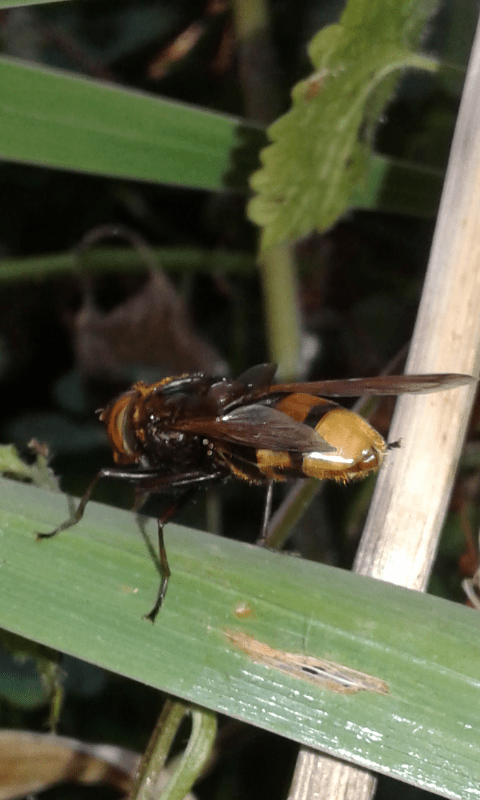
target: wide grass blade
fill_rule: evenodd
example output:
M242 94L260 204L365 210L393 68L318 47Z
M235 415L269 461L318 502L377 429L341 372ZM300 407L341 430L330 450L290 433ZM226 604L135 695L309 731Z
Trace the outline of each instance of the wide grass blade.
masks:
M17 61L0 58L0 157L4 159L118 177L189 186L212 190L223 187L225 174L231 167L229 157L240 123L237 119L98 81Z
M479 617L471 609L335 569L173 525L166 528L166 541L173 573L166 600L154 627L141 619L153 601L159 577L131 514L91 503L82 524L50 541L34 542L34 531L48 531L67 515L67 498L3 479L0 483L0 625L10 630L213 710L217 710L311 746L451 797L480 797L480 738L477 731L480 696L480 662Z

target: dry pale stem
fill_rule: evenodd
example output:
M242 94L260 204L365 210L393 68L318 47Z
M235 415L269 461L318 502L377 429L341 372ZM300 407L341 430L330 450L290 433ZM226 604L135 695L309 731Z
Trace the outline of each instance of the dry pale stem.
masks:
M414 398L405 396L399 400L390 435L390 441L402 439L402 447L392 452L381 472L355 564L357 572L418 590L425 590L449 497L474 393L475 386L433 395ZM406 371L413 373L432 372L457 372L478 375L480 328L480 108L480 36L477 30L453 143L425 284ZM372 797L375 789L375 779L363 770L325 757L301 751L289 800L316 797L335 800Z

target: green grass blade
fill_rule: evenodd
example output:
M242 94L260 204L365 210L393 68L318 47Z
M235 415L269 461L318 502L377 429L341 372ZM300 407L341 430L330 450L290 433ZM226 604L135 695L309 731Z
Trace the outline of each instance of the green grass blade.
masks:
M374 153L369 160L368 169L361 184L354 187L351 199L351 206L358 209L386 211L386 212L424 218L434 218L437 212L444 176L443 171L405 161L401 161Z
M63 2L63 0L0 0L0 9L5 9L12 8L20 6L27 6L31 5L42 4L52 2Z
M213 190L222 187L224 177L231 166L229 159L240 123L237 119L101 82L11 60L0 58L0 157L4 159L118 177L160 182Z
M480 738L478 734L478 709L480 701L480 618L471 609L331 568L172 525L166 528L166 541L173 574L165 604L154 627L141 619L154 600L158 576L131 514L91 503L81 524L52 541L34 542L33 531L48 531L66 516L67 498L3 479L0 483L0 626L213 710L217 710L311 746L453 798L480 797ZM335 679L319 681L317 667L300 659L305 656L337 663L387 682L388 694L378 690L347 693Z

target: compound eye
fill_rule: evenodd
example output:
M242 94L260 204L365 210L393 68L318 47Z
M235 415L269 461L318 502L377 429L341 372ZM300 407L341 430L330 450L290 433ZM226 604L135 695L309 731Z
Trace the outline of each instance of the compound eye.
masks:
M110 404L101 414L100 418L106 425L107 432L114 454L115 461L118 463L132 463L136 461L138 457L138 444L131 424L130 417L131 407L132 401L137 394L135 391L129 391L122 395Z

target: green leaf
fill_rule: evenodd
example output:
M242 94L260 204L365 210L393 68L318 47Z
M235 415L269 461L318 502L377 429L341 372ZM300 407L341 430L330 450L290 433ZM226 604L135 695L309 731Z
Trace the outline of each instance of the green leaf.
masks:
M390 0L350 0L339 24L330 26L318 33L311 42L309 52L315 71L308 79L300 82L292 91L293 104L290 111L273 123L268 132L272 142L261 154L262 168L251 177L251 184L256 193L249 206L249 217L262 227L262 248L266 249L279 242L304 236L315 229L324 230L352 205L353 192L361 188L371 168L372 141L376 124L399 79L399 72L408 67L436 70L436 63L413 52L419 41L425 22L436 7L432 0L404 0L397 2Z
M4 159L125 178L153 181L213 190L224 186L224 177L231 168L230 153L235 143L239 121L230 117L93 80L0 58L0 157Z
M63 0L0 0L0 9L5 9L12 8L20 6L26 6L38 4L43 4L49 2L63 2Z
M44 447L34 440L31 440L31 449L35 457L33 463L28 464L22 459L14 445L0 445L0 472L15 477L20 480L24 479L30 481L36 485L60 491L57 484L57 481L48 465L48 453L41 452Z
M437 212L444 175L444 171L374 154L370 157L369 168L360 185L353 187L351 198L352 207L367 210L377 210L420 217L434 218Z
M184 800L195 782L201 777L211 760L217 732L217 721L214 713L182 702L167 699L137 773L135 783L130 795L133 800L150 800L154 797L162 797L162 800ZM187 715L191 717L192 723L190 738L184 751L169 764L168 774L164 769L171 747L183 719Z
M480 797L480 746L477 723L480 694L480 656L479 619L475 611L432 597L292 557L172 525L166 527L166 544L173 573L166 600L154 626L140 619L153 603L159 577L130 514L91 503L81 524L50 541L34 542L34 531L48 531L62 521L67 511L67 498L3 479L0 483L0 624L6 629L150 685L204 707L227 714L353 762L453 798ZM370 687L349 672L354 669L376 680ZM332 662L321 670L317 664L323 659ZM155 535L155 524L147 525L151 535Z
M6 699L15 706L29 709L44 705L51 699L59 697L61 693L58 670L58 653L31 641L5 631L0 631L0 697Z

